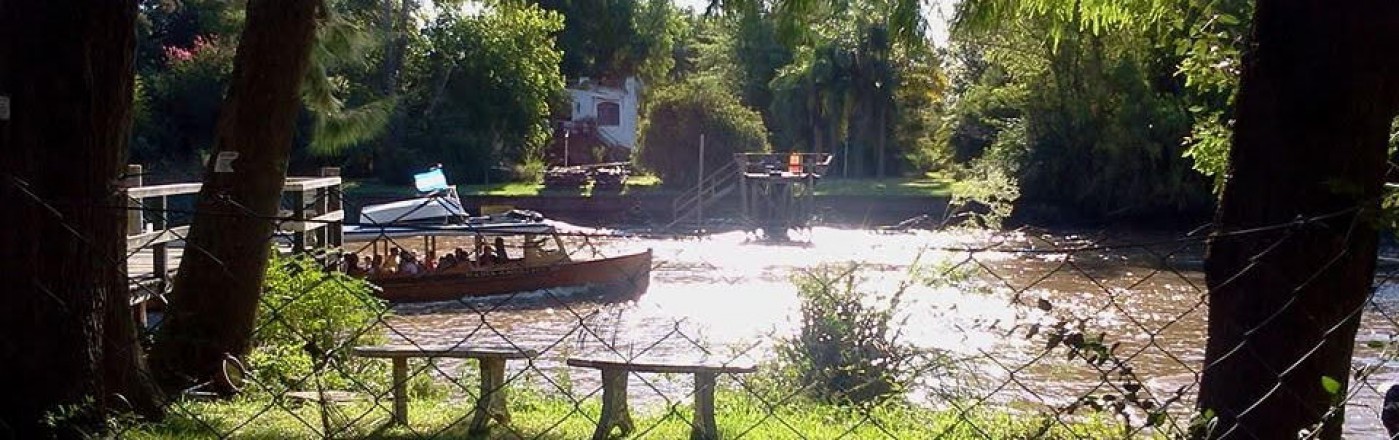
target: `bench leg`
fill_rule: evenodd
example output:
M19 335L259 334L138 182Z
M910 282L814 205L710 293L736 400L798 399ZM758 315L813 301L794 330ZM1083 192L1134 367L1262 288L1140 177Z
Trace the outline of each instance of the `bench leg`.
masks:
M699 372L695 374L695 385L696 389L695 398L694 417L691 434L691 440L714 440L718 438L718 433L715 418L714 398L716 381L716 373Z
M505 401L506 397L504 372L505 360L498 358L480 358L480 394L475 406L473 418L470 427L470 433L475 434L489 432L489 422L493 419L502 424L510 424L510 415Z
M392 358L393 396L393 422L403 425L408 425L407 390L407 358Z
M602 372L603 390L603 402L602 413L596 430L593 436L593 440L604 440L608 438L614 426L620 427L623 436L629 435L635 428L629 413L627 402L627 384L628 374L626 370L603 368Z

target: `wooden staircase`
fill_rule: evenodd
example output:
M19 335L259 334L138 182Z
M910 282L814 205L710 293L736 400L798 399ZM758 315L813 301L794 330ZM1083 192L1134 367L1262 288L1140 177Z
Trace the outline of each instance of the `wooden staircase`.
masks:
M694 187L680 194L673 200L672 207L673 218L665 229L673 229L681 225L690 224L696 226L696 229L703 229L704 217L704 208L712 205L721 200L726 196L736 191L740 175L736 161L730 161L724 166L708 174Z

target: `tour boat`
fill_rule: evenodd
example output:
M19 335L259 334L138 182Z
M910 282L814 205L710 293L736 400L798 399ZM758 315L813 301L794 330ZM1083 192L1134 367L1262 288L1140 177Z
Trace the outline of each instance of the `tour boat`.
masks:
M572 296L579 293L571 289L559 289L577 287L585 289L583 295L614 300L634 300L647 290L653 255L649 249L644 252L616 257L582 261L572 261L565 259L549 262L514 261L481 267L470 265L418 275L392 275L370 276L368 280L382 289L376 295L391 302L425 302L448 301L472 297L542 291L548 294Z
M576 260L566 252L562 239L552 230L537 232L515 233L488 225L480 231L470 232L455 228L448 233L423 236L425 253L418 258L430 255L435 257L438 238L456 236L472 243L461 248L463 257L454 266L413 274L377 272L365 275L366 279L380 288L378 296L391 302L430 302L454 300L467 297L497 295L571 287L583 288L586 295L617 300L632 300L644 293L648 286L652 259L651 251L606 258ZM369 255L359 255L361 259L375 255L387 255L392 244L375 241ZM456 252L449 248L443 250L443 255Z
M440 168L414 176L420 194L418 198L364 207L359 224L347 226L342 230L346 239L371 242L369 252L355 257L372 261L374 254L387 259L397 239L423 237L422 257L436 256L438 239L455 238L462 247L460 262L449 268L406 274L378 270L358 274L379 287L378 296L391 302L428 302L579 286L592 295L623 300L635 299L648 288L652 257L651 251L613 257L578 260L568 253L554 225L537 212L507 209L490 215L470 216L464 209L453 187L448 186ZM457 254L456 249L446 248L443 253ZM356 268L351 273L362 272Z

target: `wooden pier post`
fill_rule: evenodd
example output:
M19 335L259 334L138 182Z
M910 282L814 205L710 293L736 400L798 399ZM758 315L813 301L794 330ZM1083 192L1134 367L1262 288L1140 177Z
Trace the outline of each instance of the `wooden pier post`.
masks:
M305 222L307 218L306 209L305 190L296 190L291 193L292 215L292 221L299 222ZM299 229L292 232L292 253L299 254L306 252L308 248L307 234L303 229Z
M337 184L332 188L328 188L328 192L322 214L343 210L343 184ZM335 223L326 225L325 230L325 240L322 245L331 248L339 248L343 246L343 219L341 223ZM340 167L322 167L319 173L321 177L339 177L341 173Z
M128 207L126 233L128 235L134 235L144 232L144 221L142 199L128 197L126 202ZM123 186L128 189L142 186L144 170L141 164L128 164ZM148 325L146 301L141 301L134 305L132 312L135 321L139 329L145 330Z
M128 209L126 235L135 235L143 232L144 226L142 206L141 199L128 197L127 203ZM139 164L128 164L124 184L125 188L136 188L143 186L143 166Z

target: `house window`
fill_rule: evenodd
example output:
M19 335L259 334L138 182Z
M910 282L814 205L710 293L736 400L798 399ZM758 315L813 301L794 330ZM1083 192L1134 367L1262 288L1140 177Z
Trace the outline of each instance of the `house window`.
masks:
M620 125L620 108L619 104L610 102L603 102L596 105L598 125L603 126L616 126Z

